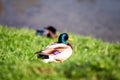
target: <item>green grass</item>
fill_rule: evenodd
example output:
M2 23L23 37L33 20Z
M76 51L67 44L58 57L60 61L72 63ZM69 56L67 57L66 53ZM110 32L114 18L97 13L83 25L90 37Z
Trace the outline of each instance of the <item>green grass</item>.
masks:
M35 35L35 30L31 29L24 28L18 29L12 27L12 28L4 26L0 26L0 80L120 80L120 44L118 43L110 43L104 42L100 40L97 40L91 37L86 37L69 33L70 37L72 37L74 40L71 42L73 46L73 53L71 57L62 64L58 63L44 63L38 59L34 53L42 49L50 43L55 41L58 39L51 39L44 37Z

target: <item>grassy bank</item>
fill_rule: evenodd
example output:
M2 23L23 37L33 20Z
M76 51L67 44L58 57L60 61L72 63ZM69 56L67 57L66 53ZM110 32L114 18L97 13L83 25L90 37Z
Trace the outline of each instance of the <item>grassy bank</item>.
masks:
M47 45L52 42L58 40L56 39L49 39L45 37L35 35L35 31L31 29L22 28L20 29L13 28L9 28L5 26L0 26L0 80L120 80L120 44L110 43L105 42L89 37L79 36L72 34L69 33L70 37L72 37L74 40L71 42L74 48L72 56L62 64L57 63L53 63L47 64L40 61L40 59L37 59L36 55L34 53L42 49Z

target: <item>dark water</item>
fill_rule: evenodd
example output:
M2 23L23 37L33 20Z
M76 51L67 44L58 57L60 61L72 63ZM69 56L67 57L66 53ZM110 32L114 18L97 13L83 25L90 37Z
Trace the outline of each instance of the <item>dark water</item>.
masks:
M39 28L45 27L49 25L51 25L55 26L58 30L58 31L65 32L70 32L81 35L92 36L106 41L113 42L119 41L120 43L120 0L0 0L0 24L11 26L22 27L27 27L36 29Z

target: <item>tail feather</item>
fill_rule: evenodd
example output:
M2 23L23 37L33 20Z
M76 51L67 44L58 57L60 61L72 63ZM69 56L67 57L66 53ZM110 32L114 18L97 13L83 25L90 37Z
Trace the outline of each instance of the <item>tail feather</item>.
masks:
M37 54L37 58L45 59L49 59L49 56L44 54L42 51L43 50L36 52L34 53Z

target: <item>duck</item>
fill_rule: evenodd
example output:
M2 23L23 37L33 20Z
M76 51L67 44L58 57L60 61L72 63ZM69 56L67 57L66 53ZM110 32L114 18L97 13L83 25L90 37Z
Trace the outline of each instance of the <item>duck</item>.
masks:
M67 41L70 40L70 39L67 33L61 33L58 38L58 41L56 42L50 43L52 44L47 45L47 47L46 47L42 50L35 53L36 55L37 53L37 57L40 58L41 58L42 61L46 63L53 62L62 63L72 55L73 49L72 44L71 46L70 42Z
M43 29L36 29L36 35L44 36L48 38L56 38L57 36L57 29L53 26L49 25L51 26L44 27Z

